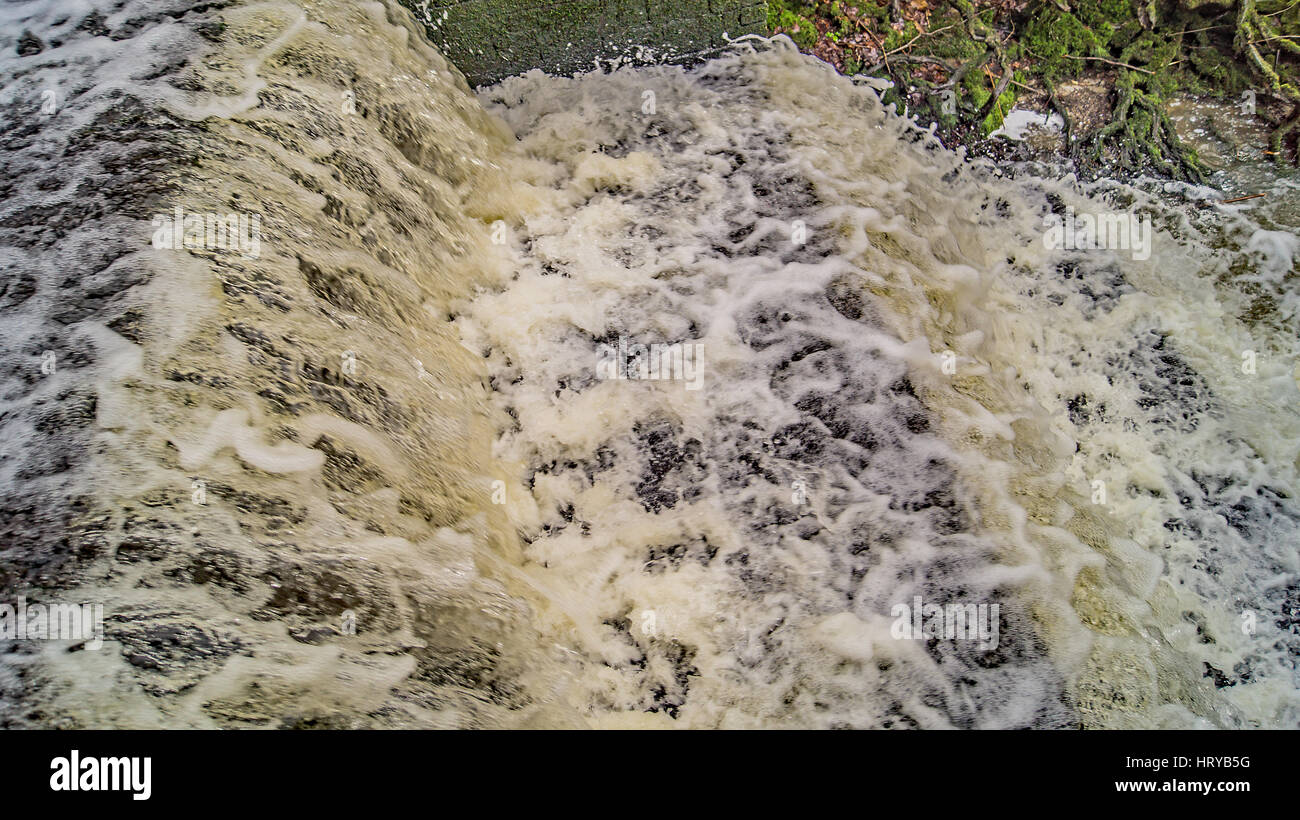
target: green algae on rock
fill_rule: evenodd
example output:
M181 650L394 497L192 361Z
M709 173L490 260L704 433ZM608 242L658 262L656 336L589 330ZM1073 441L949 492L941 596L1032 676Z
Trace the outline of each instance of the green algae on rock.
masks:
M471 86L488 84L536 68L558 75L594 68L601 60L644 62L676 62L724 47L727 38L764 31L765 0L679 0L667 5L630 0L568 0L522 3L510 0L401 0L424 24L432 41L465 75Z

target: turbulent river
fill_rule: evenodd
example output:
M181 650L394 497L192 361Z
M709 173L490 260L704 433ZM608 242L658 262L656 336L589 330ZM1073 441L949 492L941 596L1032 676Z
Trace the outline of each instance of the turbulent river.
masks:
M14 641L0 672L6 724L96 726L481 726L931 728L1300 726L1300 546L1296 177L1268 174L1266 200L1212 206L1213 189L1147 181L1085 185L1047 169L968 162L880 103L877 90L798 53L788 40L747 39L703 66L631 68L561 79L534 72L472 95L400 6L335 2L105 7L98 32L61 4L30 2L5 6L4 98L32 127L7 134L8 189L0 220L5 277L4 511L6 595L104 605L103 649ZM260 216L259 253L149 245L174 208ZM1069 240L1076 225L1120 214L1133 240L1108 250ZM21 30L38 34L44 50L14 58ZM36 118L51 87L65 125ZM92 214L67 210L91 196L110 197ZM40 369L47 350L67 366Z

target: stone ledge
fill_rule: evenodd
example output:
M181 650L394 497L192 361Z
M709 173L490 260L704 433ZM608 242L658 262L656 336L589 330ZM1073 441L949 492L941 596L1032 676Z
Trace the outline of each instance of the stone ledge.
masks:
M688 62L725 45L724 34L732 38L751 33L765 33L766 0L678 0L668 3L645 0L414 0L401 0L423 24L433 43L464 73L471 86L487 85L537 67L552 74L569 74L591 69L599 62L625 60L635 63Z

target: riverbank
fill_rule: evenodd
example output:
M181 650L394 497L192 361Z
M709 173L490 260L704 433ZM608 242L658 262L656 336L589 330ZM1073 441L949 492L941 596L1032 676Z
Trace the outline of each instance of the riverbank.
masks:
M1145 172L1196 182L1215 169L1179 131L1170 111L1176 101L1209 100L1232 104L1260 124L1256 153L1284 163L1296 161L1295 126L1300 119L1300 96L1296 84L1300 3L1243 1L1215 3L1190 0L1133 4L1119 0L879 0L770 0L768 15L769 30L790 36L800 48L847 74L878 77L894 84L883 99L925 126L931 125L947 146L965 146L969 154L1014 159L1034 158L1035 149L1001 140L1005 119L1017 108L1056 118L1061 135L1054 150L1084 177L1123 176Z

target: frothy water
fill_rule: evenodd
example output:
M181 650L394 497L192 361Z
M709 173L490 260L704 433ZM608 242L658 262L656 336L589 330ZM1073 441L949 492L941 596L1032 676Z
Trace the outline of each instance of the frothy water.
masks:
M534 73L480 94L519 137L525 215L511 228L511 279L467 308L464 332L489 360L496 399L510 417L496 452L518 468L514 517L527 543L525 572L557 599L561 631L601 673L584 675L594 712L666 714L682 725L920 726L929 727L1289 725L1295 722L1296 580L1294 313L1289 308L1294 235L1253 230L1237 254L1220 237L1249 228L1239 217L1198 215L1121 185L1100 186L1091 198L1065 180L1005 179L986 166L965 168L909 123L882 110L875 95L778 43L748 48L693 72L662 68L558 80ZM1002 639L993 653L964 642L897 640L892 613L918 596L929 603L1000 603ZM704 388L694 393L682 381L598 379L601 350L624 338L643 343L702 343ZM1153 249L1048 250L1044 230L1065 212L1140 215L1161 230ZM1276 334L1240 322L1234 284L1220 274L1247 263L1280 292Z
M114 214L121 247L100 278L133 264L150 273L130 295L139 330L124 334L116 301L62 321L49 247L8 233L7 259L37 260L40 299L15 302L4 326L45 337L13 355L16 374L46 345L65 355L70 331L96 354L48 379L10 377L5 433L35 452L49 403L93 397L70 467L43 473L29 461L6 467L5 484L38 506L79 492L65 527L96 544L57 564L39 547L14 550L7 583L30 593L71 588L105 605L105 649L97 654L21 643L2 668L10 723L104 726L187 725L838 727L1294 727L1300 724L1300 563L1297 559L1296 229L1283 209L1202 206L1211 190L1156 183L1087 185L963 160L879 103L877 93L798 53L788 40L747 40L704 66L633 68L561 79L534 72L472 95L397 5L266 3L195 13L92 48L75 20L30 2L8 12L21 27L66 38L42 70L5 68L11 98L36 107L45 81L58 78L83 142L116 103L164 113L175 134L170 171L135 211ZM151 214L253 212L262 218L256 259L196 248L151 249ZM1065 214L1137 214L1154 227L1149 253L1047 247L1048 227ZM101 89L54 59L67 48L113 81ZM132 45L168 52L156 73L130 71ZM32 525L6 510L6 533Z

